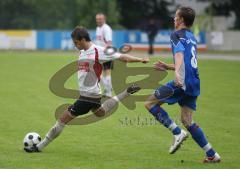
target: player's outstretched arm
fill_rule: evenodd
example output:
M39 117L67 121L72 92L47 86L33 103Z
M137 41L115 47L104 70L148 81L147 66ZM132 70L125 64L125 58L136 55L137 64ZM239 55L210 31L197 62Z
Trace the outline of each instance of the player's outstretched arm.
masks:
M123 61L124 62L137 62L148 63L149 61L149 57L145 57L141 58L126 54L121 54L119 58L119 60Z
M174 64L168 64L162 61L157 61L159 62L154 63L154 69L161 71L171 70L175 70L175 68Z

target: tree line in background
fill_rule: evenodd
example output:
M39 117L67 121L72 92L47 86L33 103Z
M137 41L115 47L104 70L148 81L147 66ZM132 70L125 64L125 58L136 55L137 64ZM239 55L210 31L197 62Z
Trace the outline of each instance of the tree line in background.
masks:
M78 25L83 25L88 28L93 28L96 26L95 19L95 14L99 12L104 12L108 17L108 22L116 28L120 27L118 21L119 15L116 8L116 1L114 0L109 1L105 0L0 0L0 29L71 29Z
M161 0L0 0L0 29L71 29L77 25L82 25L90 29L94 29L96 27L95 18L96 13L101 12L105 13L107 16L108 22L113 28L118 29L124 28L133 29L138 28L143 29L149 19L153 19L157 21L158 26L164 29L172 27L173 20L172 19L173 14L168 9L169 1ZM212 0L212 6L210 7L211 15L229 15L230 10L234 12L236 16L235 28L240 29L240 0L227 0L227 5L225 4L215 5L215 0Z

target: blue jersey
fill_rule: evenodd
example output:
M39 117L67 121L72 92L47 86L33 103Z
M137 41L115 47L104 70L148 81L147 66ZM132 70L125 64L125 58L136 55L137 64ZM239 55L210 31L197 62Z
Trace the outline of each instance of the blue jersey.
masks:
M176 53L181 52L183 53L184 57L183 63L180 68L180 72L179 73L183 83L183 85L182 89L183 89L185 94L192 96L196 96L200 95L200 82L198 69L197 64L197 51L196 53L197 47L197 42L193 34L190 30L186 29L182 29L172 33L171 38L172 51L173 55L173 57Z

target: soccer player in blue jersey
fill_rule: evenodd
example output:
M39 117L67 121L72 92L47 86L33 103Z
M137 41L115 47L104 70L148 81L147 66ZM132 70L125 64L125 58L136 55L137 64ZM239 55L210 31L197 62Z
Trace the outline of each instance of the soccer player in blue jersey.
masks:
M160 71L171 70L175 71L175 79L169 82L164 86L160 86L153 95L151 95L145 103L145 106L150 113L161 123L166 127L170 129L174 136L174 141L169 150L169 153L172 154L176 152L180 147L182 143L188 136L187 132L179 127L169 116L167 112L160 106L165 103L172 104L178 103L180 107L181 111L181 120L186 129L188 130L192 137L195 142L206 152L206 157L203 162L207 163L220 162L220 156L212 147L205 136L202 130L192 119L193 114L196 109L196 104L197 98L200 94L200 82L197 64L197 42L193 34L189 29L193 24L195 17L195 12L192 8L188 7L180 7L176 12L174 20L175 30L172 34L170 39L172 47L172 51L174 60L174 64L168 64L161 61L155 62L154 68Z

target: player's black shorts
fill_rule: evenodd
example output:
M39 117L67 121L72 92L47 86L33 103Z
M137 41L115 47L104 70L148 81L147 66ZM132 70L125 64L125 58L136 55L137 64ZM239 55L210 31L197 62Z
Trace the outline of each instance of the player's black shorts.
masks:
M68 110L72 115L77 116L86 114L91 110L99 108L101 105L101 98L92 98L81 96L80 96L78 100L76 100L74 104L68 107Z
M115 62L111 61L110 61L103 63L103 70L106 70L113 69L113 63Z

